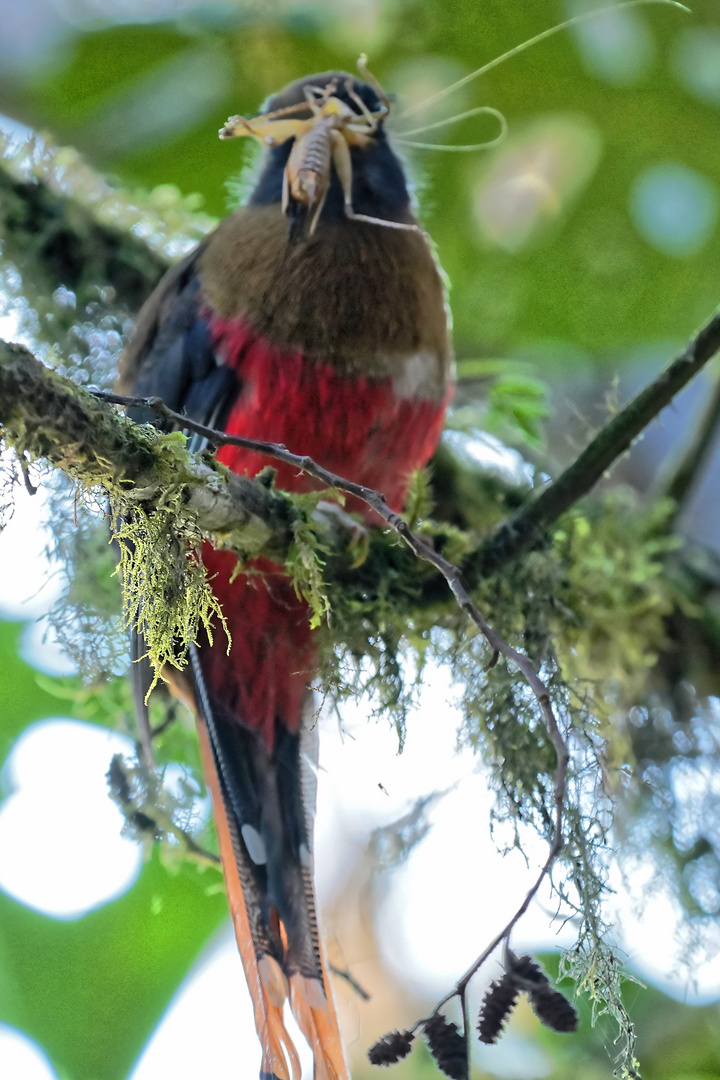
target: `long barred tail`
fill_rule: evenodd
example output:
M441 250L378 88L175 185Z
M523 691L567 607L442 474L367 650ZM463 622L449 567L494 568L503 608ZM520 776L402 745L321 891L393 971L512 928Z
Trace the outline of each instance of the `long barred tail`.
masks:
M293 1014L314 1055L314 1080L350 1080L345 1058L343 1045L331 992L328 986L326 999L315 1006L311 1003L315 995L308 993L307 980L298 975L292 975L290 981L290 1003ZM326 988L328 982L324 971Z
M314 796L312 775L303 765L299 736L290 736L270 755L236 724L229 725L216 717L204 686L197 653L192 662L195 685L194 702L204 770L211 793L228 896L238 946L253 1003L255 1022L262 1049L261 1080L300 1080L300 1059L284 1024L283 1012L286 999L314 1055L314 1080L350 1080L317 927L312 882L311 800Z
M204 770L211 793L230 910L238 946L253 1004L255 1023L262 1048L261 1080L300 1080L300 1065L296 1050L288 1034L283 1020L284 986L264 981L261 976L246 908L242 885L235 858L237 839L226 812L206 725L202 719L198 718L198 731Z

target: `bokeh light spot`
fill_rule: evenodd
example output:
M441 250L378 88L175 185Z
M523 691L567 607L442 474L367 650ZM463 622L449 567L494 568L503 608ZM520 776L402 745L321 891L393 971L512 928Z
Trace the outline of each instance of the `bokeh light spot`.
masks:
M655 52L654 41L642 16L638 11L617 9L605 11L597 17L575 25L572 29L585 67L593 75L612 85L623 86L639 81L651 66ZM593 0L583 0L567 4L569 18L584 14L602 6Z
M47 532L48 502L46 490L41 486L32 498L22 485L18 483L13 492L14 513L0 533L0 562L4 568L12 568L12 573L3 573L0 583L0 618L29 620L46 614L57 600L61 590L57 561L48 559L49 536Z
M146 1046L129 1080L160 1080L170 1076L175 1080L195 1080L199 1077L211 1077L215 1080L235 1080L240 1076L256 1077L261 1051L256 1037L250 998L245 988L234 938L226 934L219 946L203 959L181 987ZM301 1059L303 1080L312 1080L311 1054L286 1006L286 1022Z
M3 1080L56 1080L56 1075L45 1055L34 1042L15 1029L0 1023L0 1058Z
M652 166L640 175L633 186L630 197L630 213L636 228L647 242L666 255L677 257L693 255L703 247L712 234L718 215L718 194L716 186L700 173L680 164L669 162Z
M494 154L478 185L476 201L476 220L483 238L512 252L522 247L562 215L592 177L600 158L602 142L598 130L588 118L581 116L550 116L537 121L504 142Z
M698 99L708 104L720 106L720 30L713 28L690 27L677 37L673 57L673 70L679 81Z
M5 788L12 792L0 805L0 888L20 902L47 915L62 918L75 918L123 893L134 883L141 866L141 848L120 835L124 819L109 797L105 777L113 753L133 753L130 739L89 724L54 717L31 726L17 741L4 769Z

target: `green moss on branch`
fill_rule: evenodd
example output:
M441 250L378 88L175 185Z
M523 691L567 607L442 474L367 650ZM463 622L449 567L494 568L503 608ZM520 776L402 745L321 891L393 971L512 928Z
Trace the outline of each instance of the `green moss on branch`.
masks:
M260 482L233 474L207 456L188 454L182 433L161 434L154 427L137 425L71 381L44 366L21 345L0 343L0 417L5 441L27 460L44 459L87 487L101 486L126 511L134 505L146 507L175 505L179 536L190 526L246 558L262 553L282 560L293 540L292 524L296 513L288 499Z

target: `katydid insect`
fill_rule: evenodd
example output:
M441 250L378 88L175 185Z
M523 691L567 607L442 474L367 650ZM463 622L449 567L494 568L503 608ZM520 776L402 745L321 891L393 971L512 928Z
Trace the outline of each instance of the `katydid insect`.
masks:
M390 228L422 232L419 226L356 213L352 201L352 165L351 148L366 148L376 136L380 126L390 113L389 99L368 68L364 53L358 63L359 73L374 89L381 104L372 112L355 91L352 77L345 78L343 88L357 110L335 95L341 79L335 78L322 88L310 85L304 88L305 101L247 119L241 116L230 117L219 133L222 139L249 135L265 146L276 147L294 138L284 173L282 207L285 214L291 214L293 207L306 209L305 237L312 237L326 200L334 167L343 192L345 216L350 219ZM490 106L480 106L443 120L394 136L393 142L421 148L448 151L472 151L493 147L505 137L507 125L504 115ZM560 31L594 18L608 11L657 3L688 11L678 0L624 0L611 8L605 7L570 18L520 44L401 114L401 119L439 101L512 57ZM406 138L484 113L494 117L500 125L499 135L487 141L473 145L431 144L414 142Z
M372 112L354 90L352 77L344 81L344 89L359 112L335 95L340 80L334 79L323 88L308 85L304 89L306 102L278 109L249 120L241 116L231 117L220 131L220 138L251 136L265 146L278 146L292 138L294 142L284 171L282 209L287 215L292 202L308 208L309 220L308 237L313 235L330 186L331 169L334 165L343 192L345 216L349 219L387 227L420 232L418 225L393 221L355 213L352 202L352 170L351 147L366 148L389 112L389 103L378 82L370 77L380 99L380 108ZM368 78L362 56L359 65L363 77ZM309 112L309 116L297 115Z

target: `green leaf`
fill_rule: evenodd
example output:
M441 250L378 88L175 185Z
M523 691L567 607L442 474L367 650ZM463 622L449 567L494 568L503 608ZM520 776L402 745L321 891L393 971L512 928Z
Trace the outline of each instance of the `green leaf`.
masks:
M206 943L227 916L226 897L209 892L220 880L219 870L202 871L188 863L174 876L162 865L156 852L145 866L136 885L121 898L76 920L54 920L31 910L0 893L0 1020L20 1029L42 1047L60 1075L71 1080L121 1080L126 1077L176 991Z
M176 873L163 866L156 848L135 885L120 898L74 920L55 920L28 908L0 892L0 1020L24 1032L44 1049L60 1076L69 1080L120 1080L126 1076L196 958L228 914L219 871L184 862ZM15 741L28 726L51 715L76 712L77 690L68 679L52 679L35 671L17 655L24 624L0 622L0 662L3 672L0 689L0 761L5 759Z
M0 764L4 761L17 737L32 723L49 716L57 715L60 710L58 700L42 684L47 685L49 681L18 656L21 636L26 624L0 620L0 668L2 675L0 682ZM67 680L57 680L60 685Z

